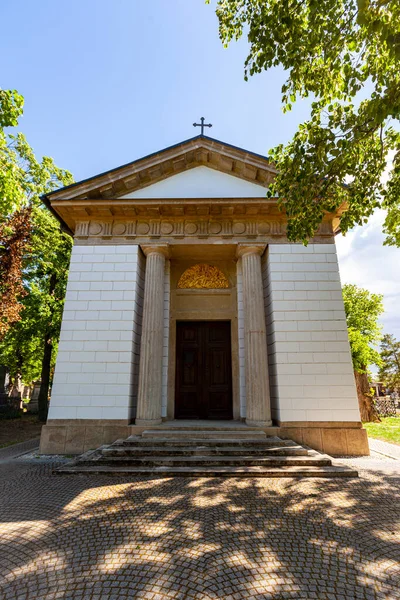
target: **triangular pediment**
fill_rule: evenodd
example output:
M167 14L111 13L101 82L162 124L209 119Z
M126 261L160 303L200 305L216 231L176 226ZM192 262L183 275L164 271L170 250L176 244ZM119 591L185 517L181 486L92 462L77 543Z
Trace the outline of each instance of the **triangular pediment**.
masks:
M255 198L264 197L266 194L265 186L259 183L253 183L208 167L200 166L172 176L148 186L131 192L119 197L122 199L126 198L135 199L144 199L201 198Z
M95 199L144 198L154 198L153 194L158 188L157 197L162 197L162 193L171 194L174 187L179 182L183 188L191 189L196 181L205 194L207 187L212 191L205 175L205 172L220 190L225 184L237 198L240 189L244 190L242 196L256 197L266 196L264 190L273 179L276 171L267 158L205 136L199 136L114 169L50 193L45 197L46 201ZM150 186L153 188L146 197L144 190ZM223 181L219 174L229 176ZM187 173L196 168L196 174ZM198 170L197 167L205 167L207 170ZM236 187L232 184L237 178ZM137 191L144 195L136 195Z

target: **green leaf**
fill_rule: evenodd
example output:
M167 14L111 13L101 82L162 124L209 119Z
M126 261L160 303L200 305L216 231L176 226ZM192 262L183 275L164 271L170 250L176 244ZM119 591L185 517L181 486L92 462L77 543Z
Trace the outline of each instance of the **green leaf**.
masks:
M373 0L292 0L288 3L281 0L218 0L217 7L220 36L224 44L241 37L244 31L248 32L249 52L246 62L246 78L280 65L288 77L281 90L283 113L289 112L298 98L314 97L309 120L301 124L292 140L274 150L274 162L280 166L273 188L280 198L280 205L289 217L288 236L290 240L304 242L314 235L325 213L341 205L349 207L341 216L340 229L345 232L358 223L366 222L376 207L382 206L388 210L388 217L385 223L386 243L400 246L400 175L389 166L389 180L385 189L381 183L389 151L400 152L400 140L390 132L400 126L400 2L396 0L377 1ZM360 90L365 98L360 102ZM352 185L343 185L350 180Z

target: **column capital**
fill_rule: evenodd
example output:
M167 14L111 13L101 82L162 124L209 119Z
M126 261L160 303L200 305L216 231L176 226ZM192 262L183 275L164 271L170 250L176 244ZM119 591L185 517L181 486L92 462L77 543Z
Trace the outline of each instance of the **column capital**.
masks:
M250 254L257 254L261 256L265 250L267 245L263 243L252 243L254 244L238 243L236 250L236 257L238 258Z
M165 243L156 243L152 244L146 244L140 245L141 248L146 257L152 254L160 254L164 256L165 258L169 258L170 256L170 252L169 245Z

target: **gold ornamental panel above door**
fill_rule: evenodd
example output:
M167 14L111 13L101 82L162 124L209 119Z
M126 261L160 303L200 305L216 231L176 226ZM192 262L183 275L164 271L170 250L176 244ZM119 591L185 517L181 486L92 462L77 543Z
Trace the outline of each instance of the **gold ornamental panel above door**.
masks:
M203 263L201 264L197 264L190 267L182 274L178 282L177 287L179 289L225 289L229 288L229 283L227 278L221 270L215 266Z

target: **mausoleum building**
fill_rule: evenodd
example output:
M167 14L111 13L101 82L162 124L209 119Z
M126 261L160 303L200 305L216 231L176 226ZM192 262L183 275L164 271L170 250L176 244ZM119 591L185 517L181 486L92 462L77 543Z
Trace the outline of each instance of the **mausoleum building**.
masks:
M44 201L74 237L72 256L48 421L42 432L41 453L79 453L170 420L237 420L334 455L368 454L367 436L361 425L350 354L335 243L340 214L326 214L318 232L307 246L287 242L285 215L278 208L276 199L265 196L276 171L267 158L201 135L123 166L48 194Z

